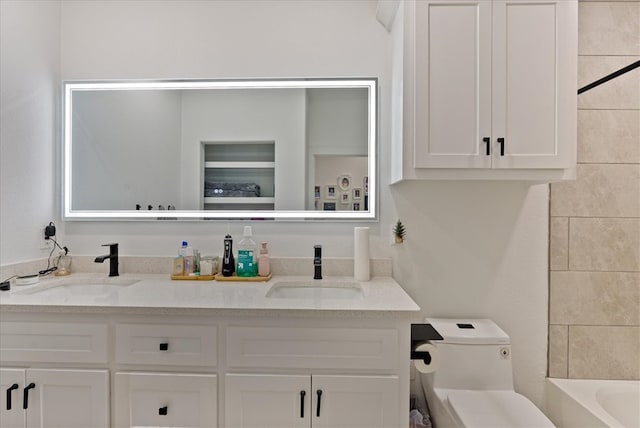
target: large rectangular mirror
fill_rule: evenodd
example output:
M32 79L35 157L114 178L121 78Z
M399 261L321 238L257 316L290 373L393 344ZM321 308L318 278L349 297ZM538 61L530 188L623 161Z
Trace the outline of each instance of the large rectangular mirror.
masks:
M363 219L376 219L377 80L373 78L342 79L115 81L64 81L63 141L64 145L63 207L65 219Z

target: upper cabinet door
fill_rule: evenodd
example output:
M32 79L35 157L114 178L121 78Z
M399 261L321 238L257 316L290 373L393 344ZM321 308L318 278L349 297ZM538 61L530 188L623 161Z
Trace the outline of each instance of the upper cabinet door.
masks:
M483 1L415 1L415 123L414 168L491 168L491 156L487 152L486 138L491 138L491 2Z
M575 3L564 0L553 1L525 0L495 0L493 4L492 97L492 148L494 168L569 168L575 161L567 141L575 138L577 88L575 82L577 66L576 23Z

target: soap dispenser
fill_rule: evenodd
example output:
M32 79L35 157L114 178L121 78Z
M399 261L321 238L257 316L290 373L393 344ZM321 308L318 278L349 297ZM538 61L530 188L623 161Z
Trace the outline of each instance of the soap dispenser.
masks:
M227 234L224 240L224 248L222 270L222 275L225 277L229 277L233 275L235 271L235 260L233 254L233 250L232 245L233 241L231 235Z
M270 259L267 246L267 242L262 242L261 245L260 254L258 258L258 275L261 277L265 277L269 276L270 272Z

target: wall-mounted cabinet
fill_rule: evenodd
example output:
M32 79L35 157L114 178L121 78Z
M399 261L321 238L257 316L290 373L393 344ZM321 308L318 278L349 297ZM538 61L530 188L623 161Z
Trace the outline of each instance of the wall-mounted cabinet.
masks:
M208 142L202 144L202 200L201 209L210 210L227 210L240 209L273 210L275 205L275 185L274 181L275 161L275 142L224 142L218 143Z
M402 132L396 131L393 136L401 159L395 163L394 180L430 178L556 180L572 178L576 162L577 84L577 0L526 0L463 1L425 0L404 3L393 30L395 47L403 53L395 56L394 98L403 97L401 114L393 114L397 123L402 122Z

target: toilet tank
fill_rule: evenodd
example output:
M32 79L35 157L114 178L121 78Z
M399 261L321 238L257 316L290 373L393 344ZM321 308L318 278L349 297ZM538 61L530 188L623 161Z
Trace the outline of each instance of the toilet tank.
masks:
M425 320L432 325L442 336L444 340L431 342L437 347L440 357L439 367L435 372L423 375L422 381L430 388L484 390L513 390L513 383L510 342L509 336L492 321L487 319L452 319L430 318Z

